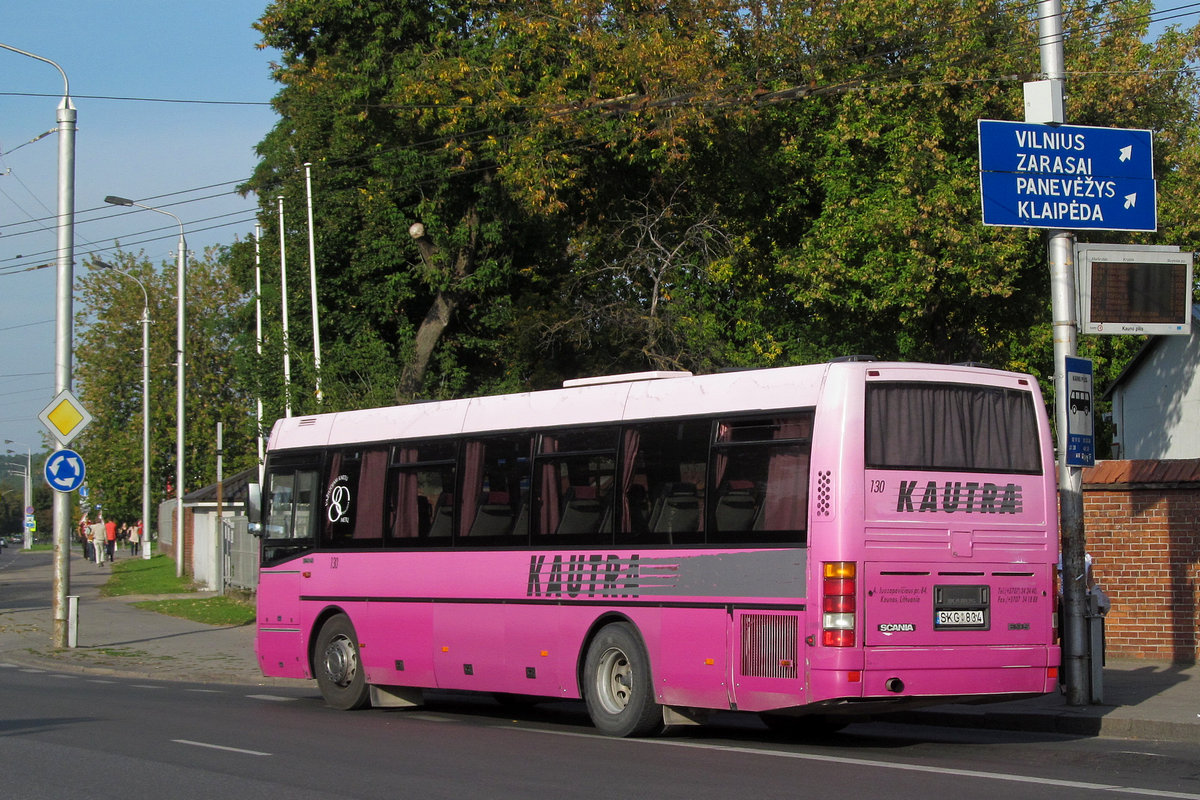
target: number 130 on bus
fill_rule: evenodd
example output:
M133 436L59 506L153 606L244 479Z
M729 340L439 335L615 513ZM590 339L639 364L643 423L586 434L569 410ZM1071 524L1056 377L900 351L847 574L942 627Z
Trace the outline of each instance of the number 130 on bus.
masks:
M262 488L252 491L251 524L261 541L256 651L264 675L316 679L327 704L340 709L420 705L426 690L472 690L506 697L583 701L596 728L615 736L650 736L668 725L697 724L715 710L755 712L771 727L838 727L862 715L955 700L1004 700L1056 690L1059 659L1055 580L1058 540L1053 452L1045 406L1032 376L984 368L855 360L712 375L654 372L567 381L561 389L281 419L271 432Z

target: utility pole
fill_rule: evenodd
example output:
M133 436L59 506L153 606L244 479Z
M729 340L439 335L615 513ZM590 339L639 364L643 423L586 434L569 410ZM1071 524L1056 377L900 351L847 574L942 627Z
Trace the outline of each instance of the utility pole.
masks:
M58 160L56 333L54 379L56 396L71 389L73 354L73 298L75 160L77 113L70 96L68 78L60 65L49 59L6 44L0 44L2 48L51 65L61 74L64 84L63 96L57 110L57 131L59 139ZM72 525L71 493L56 491L53 498L53 536L54 558L53 593L53 645L64 649L68 644L68 598L70 581L70 536Z
M323 394L321 384L321 348L317 294L316 265L313 214L313 204L311 178L311 162L305 162L307 205L308 239L310 275L310 287L315 376L316 386L315 395L319 406L323 400Z
M1067 465L1065 445L1068 427L1068 404L1069 392L1066 362L1077 353L1077 334L1074 273L1074 236L1069 230L1053 229L1048 231L1047 253L1051 283L1053 330L1056 438L1058 445L1058 475L1062 554L1063 634L1063 668L1068 705L1087 705L1088 656L1085 635L1086 569L1081 467ZM1045 78L1052 86L1053 107L1050 120L1029 118L1028 108L1026 121L1065 123L1065 67L1062 0L1038 0L1038 17L1040 62Z

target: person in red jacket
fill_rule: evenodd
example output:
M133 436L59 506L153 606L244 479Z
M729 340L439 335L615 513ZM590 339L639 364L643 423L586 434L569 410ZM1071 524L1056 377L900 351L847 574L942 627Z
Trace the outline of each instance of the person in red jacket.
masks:
M114 561L117 526L114 520L106 520L105 525L106 550L107 560L111 563Z

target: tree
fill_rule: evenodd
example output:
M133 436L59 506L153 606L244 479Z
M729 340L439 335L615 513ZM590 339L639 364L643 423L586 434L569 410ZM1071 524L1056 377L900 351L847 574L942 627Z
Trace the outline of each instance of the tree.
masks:
M401 399L554 384L564 376L670 365L705 371L723 366L792 363L851 353L939 361L977 360L1050 374L1048 280L1040 232L980 225L976 119L1020 117L1022 80L1039 73L1034 7L987 0L884 0L874 3L701 0L551 0L501 3L278 0L258 22L266 44L281 49L279 124L259 147L264 160L249 187L265 198L297 195L300 164L319 165L322 327L333 343L326 381L347 405L373 403L385 389ZM1143 43L1146 0L1104 4L1068 3L1068 67L1086 70L1117 64L1120 80L1072 77L1072 122L1155 127L1165 210L1176 244L1196 235L1189 169L1198 159L1195 80L1186 69L1198 54L1195 29ZM1125 346L1103 345L1117 364Z
M144 297L136 281L93 264L93 268L77 281L77 315L76 378L79 397L94 419L80 437L79 450L86 454L91 503L101 506L107 518L131 523L141 517L142 455L142 316ZM221 252L211 252L188 265L185 414L188 434L185 439L186 491L198 489L215 481L215 423L222 420L226 429L225 467L232 472L251 465L256 460L251 401L247 392L236 388L232 363L236 331L230 323L247 299L232 284ZM145 286L150 310L151 492L153 505L172 494L175 469L175 322L176 300L174 264L164 264L160 273L144 258L118 252L112 262Z

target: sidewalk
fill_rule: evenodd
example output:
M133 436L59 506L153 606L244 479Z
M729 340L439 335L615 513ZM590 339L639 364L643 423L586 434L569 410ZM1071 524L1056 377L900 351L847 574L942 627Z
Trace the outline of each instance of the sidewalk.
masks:
M142 596L100 597L99 589L108 579L112 568L85 561L77 548L72 550L69 594L79 596L77 648L57 650L53 647L53 556L51 552L13 553L7 549L0 557L0 662L124 677L250 685L304 685L299 681L263 678L253 651L254 626L210 626L134 607L132 603L152 598ZM127 550L116 555L120 562L131 558ZM169 597L208 596L202 593Z
M75 551L71 563L71 594L80 596L78 646L70 650L55 650L52 645L52 556L51 552L0 554L0 663L103 674L133 679L181 680L246 685L301 686L303 682L261 677L253 651L254 626L213 627L140 609L130 605L143 597L101 598L98 592L112 569L88 563ZM1200 743L1200 666L1171 665L1157 662L1125 661L1108 663L1104 671L1104 705L1069 707L1061 695L983 705L945 705L901 713L893 718L902 722L1129 738L1159 739Z

